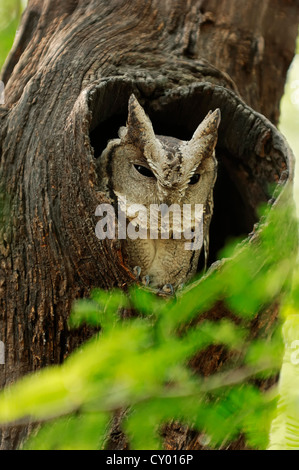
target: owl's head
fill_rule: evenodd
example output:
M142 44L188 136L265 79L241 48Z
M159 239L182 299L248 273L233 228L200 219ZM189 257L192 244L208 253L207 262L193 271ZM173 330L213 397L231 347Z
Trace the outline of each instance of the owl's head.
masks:
M217 169L217 162L215 156L215 151L221 114L219 109L209 113L199 125L190 141L183 141L173 137L155 135L152 123L133 94L129 100L127 125L119 130L119 139L110 142L109 149L112 181L114 193L118 196L125 196L128 204L142 204L147 207L151 204L205 204L215 182Z

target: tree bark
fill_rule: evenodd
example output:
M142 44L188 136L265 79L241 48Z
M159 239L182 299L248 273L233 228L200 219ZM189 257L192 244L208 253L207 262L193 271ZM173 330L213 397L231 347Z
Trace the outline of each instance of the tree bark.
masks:
M95 207L106 199L98 190L95 162L109 139L116 136L118 127L125 124L128 98L133 91L149 114L157 133L189 139L205 112L218 105L223 114L218 147L221 173L215 191L215 217L213 221L210 263L217 259L216 253L230 235L248 235L257 219L256 210L260 202L269 200L268 183L292 182L293 165L289 150L273 126L259 112L276 124L287 71L294 54L299 18L299 2L291 0L137 0L29 0L14 46L2 72L7 103L0 110L1 177L4 205L0 244L1 261L0 289L1 293L0 336L6 347L6 365L0 367L0 388L27 373L50 364L61 363L70 352L93 333L86 328L69 332L67 322L73 299L87 296L93 287L125 286L135 280L123 262L119 242L106 240L100 243L95 236ZM31 429L11 428L0 432L0 449L15 448ZM171 429L167 438L171 448L198 448L194 436L182 438ZM241 438L235 447L244 448ZM225 220L221 214L229 207ZM220 360L215 352L216 367Z

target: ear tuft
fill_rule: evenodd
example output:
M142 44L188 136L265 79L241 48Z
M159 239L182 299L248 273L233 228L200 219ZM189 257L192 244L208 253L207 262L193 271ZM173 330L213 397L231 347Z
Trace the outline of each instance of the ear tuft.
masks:
M213 112L209 111L209 112L202 122L200 124L194 133L192 138L188 144L191 160L194 169L204 158L213 157L215 148L217 143L218 135L218 128L220 124L221 118L221 113L219 107Z
M127 137L130 141L143 146L148 142L152 140L155 136L153 128L150 120L142 107L139 103L134 94L131 94L128 105Z
M219 108L217 108L214 112L210 111L209 112L193 134L192 141L197 140L205 136L214 134L217 135L218 128L220 124L221 118L221 112Z

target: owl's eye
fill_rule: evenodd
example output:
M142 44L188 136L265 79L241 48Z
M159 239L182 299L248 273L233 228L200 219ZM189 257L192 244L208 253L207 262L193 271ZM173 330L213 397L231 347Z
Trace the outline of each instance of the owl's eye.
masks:
M154 177L154 175L152 171L146 167L139 165L134 165L135 169L142 175L146 177Z
M193 185L197 183L198 183L198 182L200 179L200 174L194 174L191 178L189 182L189 185Z

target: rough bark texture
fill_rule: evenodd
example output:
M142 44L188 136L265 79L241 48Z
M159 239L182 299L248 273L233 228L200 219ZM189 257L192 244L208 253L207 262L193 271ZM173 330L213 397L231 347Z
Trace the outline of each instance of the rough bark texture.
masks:
M287 70L293 57L298 26L299 2L290 0L126 0L29 0L15 44L2 73L6 86L6 104L0 110L1 183L5 189L6 202L0 242L1 270L0 339L6 344L6 365L0 367L0 388L28 372L53 363L59 363L92 333L85 329L71 333L66 325L73 299L88 295L92 287L124 286L134 279L123 263L118 242L99 242L95 236L95 207L105 199L97 190L95 159L111 137L115 137L118 127L125 124L128 97L133 90L149 114L157 133L188 138L208 110L220 107L223 115L218 146L220 172L215 193L215 215L211 229L211 263L228 236L248 234L256 220L256 208L260 202L269 200L268 184L292 181L293 165L288 148L274 127L259 112L276 124ZM201 448L191 432L171 427L165 431L166 447L171 448ZM0 432L0 449L15 448L29 429L11 428ZM212 373L224 359L214 350L212 365L207 366L202 359L192 365L202 373ZM118 437L112 446L125 449L124 441ZM231 448L244 448L241 437ZM274 322L276 307L268 315ZM223 209L228 207L227 215L223 219Z

